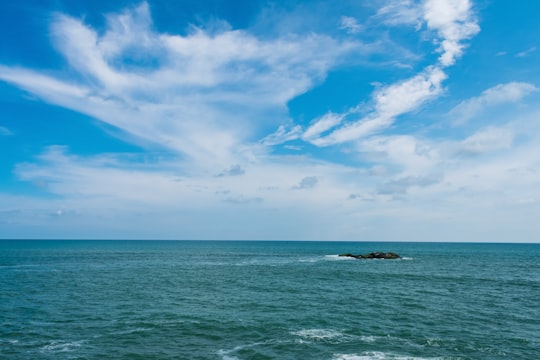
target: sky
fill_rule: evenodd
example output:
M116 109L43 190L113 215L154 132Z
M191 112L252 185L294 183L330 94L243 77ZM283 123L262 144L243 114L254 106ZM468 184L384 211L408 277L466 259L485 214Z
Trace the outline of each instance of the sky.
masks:
M500 0L343 0L338 2L322 0L149 0L145 1L65 0L0 1L0 238L99 239L177 239L540 242L540 25L538 21L540 2Z

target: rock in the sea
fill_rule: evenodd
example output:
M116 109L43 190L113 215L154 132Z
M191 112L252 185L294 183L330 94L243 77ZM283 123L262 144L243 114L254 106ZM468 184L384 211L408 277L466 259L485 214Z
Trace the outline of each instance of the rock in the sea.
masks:
M346 253L338 255L344 257L350 257L358 259L397 259L402 258L397 253L391 252L371 252L373 253L355 255L350 253Z

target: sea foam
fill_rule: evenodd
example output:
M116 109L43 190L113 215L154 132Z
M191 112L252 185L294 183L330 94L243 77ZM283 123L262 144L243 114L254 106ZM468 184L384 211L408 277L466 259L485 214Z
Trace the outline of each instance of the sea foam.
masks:
M319 340L326 340L339 338L343 338L344 334L340 331L329 329L304 329L298 331L292 332L292 334L306 339Z
M373 351L371 352L366 352L359 354L335 354L332 360L445 360L442 358L431 358L408 356L400 355L381 352Z
M84 342L84 340L80 340L80 341L71 342L53 341L49 344L42 347L41 350L43 352L68 352L73 351L80 347Z

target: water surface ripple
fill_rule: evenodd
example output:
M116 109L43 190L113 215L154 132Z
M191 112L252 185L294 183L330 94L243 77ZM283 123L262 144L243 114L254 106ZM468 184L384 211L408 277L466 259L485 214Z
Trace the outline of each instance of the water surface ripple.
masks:
M0 359L320 359L350 360L363 359L535 359L540 355L540 245L520 244L463 244L302 242L97 241L0 241ZM361 260L340 258L335 255L344 252L364 253L372 251L396 251L406 258L399 260Z

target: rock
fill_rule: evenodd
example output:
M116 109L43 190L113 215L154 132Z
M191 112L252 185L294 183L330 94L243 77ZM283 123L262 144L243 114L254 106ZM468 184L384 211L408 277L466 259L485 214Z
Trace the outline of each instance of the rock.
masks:
M349 253L340 254L339 256L342 257L350 257L358 259L397 259L402 258L397 253L391 252L372 252L372 253L356 255Z

